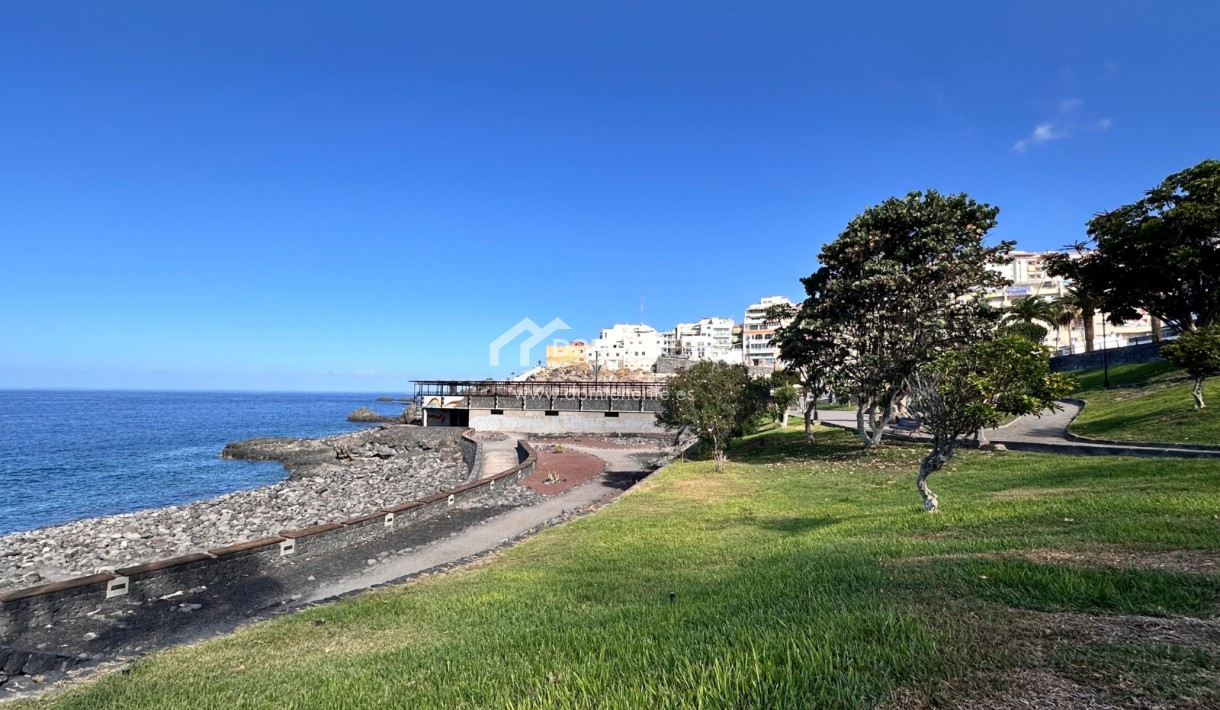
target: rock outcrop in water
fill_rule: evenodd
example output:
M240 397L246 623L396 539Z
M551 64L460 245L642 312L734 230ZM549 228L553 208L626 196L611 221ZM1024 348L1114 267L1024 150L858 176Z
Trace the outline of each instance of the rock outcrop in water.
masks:
M387 423L394 422L401 423L403 420L402 416L390 416L380 414L366 407L360 407L347 416L347 421L359 423Z

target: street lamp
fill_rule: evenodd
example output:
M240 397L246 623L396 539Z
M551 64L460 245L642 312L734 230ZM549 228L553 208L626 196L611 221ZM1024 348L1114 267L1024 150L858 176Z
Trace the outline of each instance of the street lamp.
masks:
M1108 319L1103 315L1103 388L1108 390L1110 387L1110 383L1108 373L1108 338L1106 325Z

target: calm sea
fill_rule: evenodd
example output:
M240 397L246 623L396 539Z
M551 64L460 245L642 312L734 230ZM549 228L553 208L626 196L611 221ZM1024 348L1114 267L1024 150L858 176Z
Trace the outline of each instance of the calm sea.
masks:
M182 503L276 482L286 475L280 464L221 460L219 454L227 441L266 436L313 437L347 432L370 426L345 422L346 415L362 405L389 416L402 412L403 403L378 403L371 394L236 393L0 390L0 534L63 523L77 519Z

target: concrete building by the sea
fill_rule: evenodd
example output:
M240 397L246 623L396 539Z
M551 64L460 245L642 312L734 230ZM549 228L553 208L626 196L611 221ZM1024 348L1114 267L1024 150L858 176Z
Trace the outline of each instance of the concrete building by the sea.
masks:
M554 382L437 380L414 382L416 401L425 403L424 420L427 426L470 427L484 431L505 431L537 434L590 433L623 434L660 434L666 431L656 423L656 413L662 410L665 386L662 382L608 381Z

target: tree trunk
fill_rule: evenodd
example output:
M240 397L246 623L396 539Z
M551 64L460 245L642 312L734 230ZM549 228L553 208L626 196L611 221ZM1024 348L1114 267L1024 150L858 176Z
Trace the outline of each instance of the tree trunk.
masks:
M714 451L715 472L723 472L727 462L727 456L724 450L718 449Z
M782 414L781 419L781 428L786 428L788 425L789 416L789 412L787 408L785 408Z
M979 427L976 433L976 437L979 448L989 445L989 442L986 435L986 431L985 427Z
M866 430L864 412L865 405L862 399L858 402L857 409L857 432L859 437L864 445L867 446L869 442L868 432Z
M874 406L871 412L870 422L872 430L864 445L866 449L876 448L883 439L885 428L891 424L894 416L894 404L893 399L889 400L881 411L880 420L877 416L877 408Z
M807 403L805 412L804 421L805 437L806 441L811 442L815 440L812 432L812 422L816 417L816 399L812 399Z
M1085 345L1085 353L1092 352L1095 350L1094 344L1095 324L1094 325L1095 310L1091 308L1081 310L1081 317L1084 329Z
M1206 407L1203 396L1203 387L1206 377L1198 377L1195 382L1192 392L1192 396L1195 402L1195 409L1201 409Z
M938 498L927 485L926 480L931 474L941 469L953 454L953 445L944 446L938 441L934 441L932 451L922 460L917 480L917 488L923 500L923 507L926 512L933 513L938 511Z
M1150 316L1151 328L1151 336L1152 342L1160 342L1162 338L1162 321L1155 316Z

